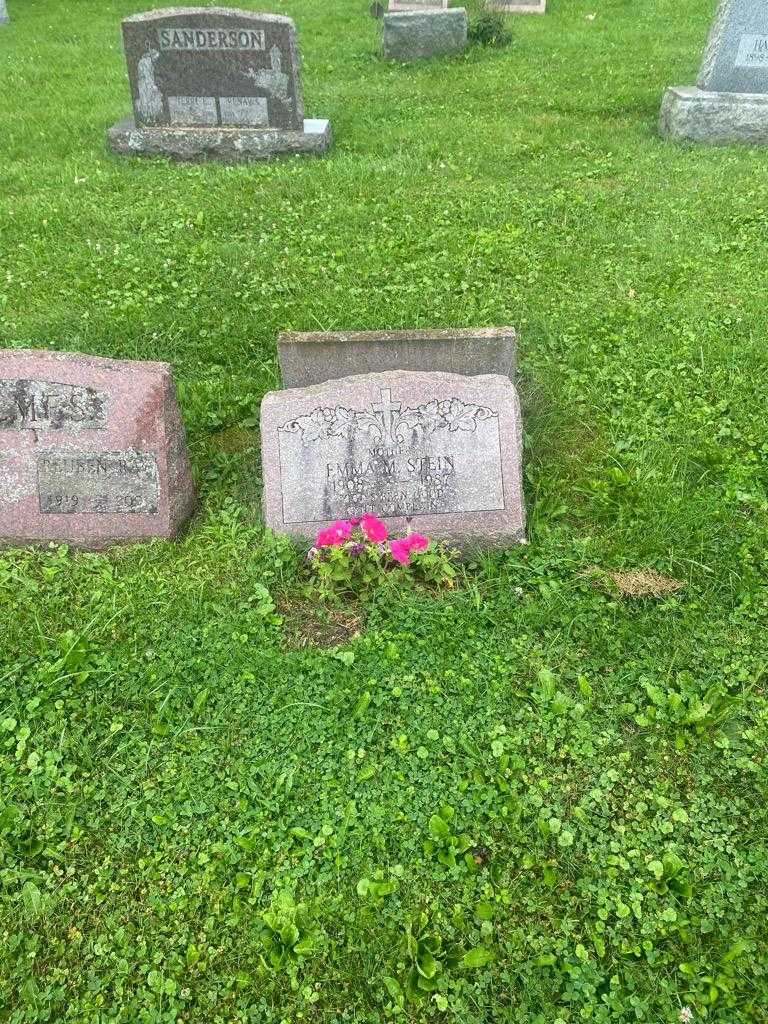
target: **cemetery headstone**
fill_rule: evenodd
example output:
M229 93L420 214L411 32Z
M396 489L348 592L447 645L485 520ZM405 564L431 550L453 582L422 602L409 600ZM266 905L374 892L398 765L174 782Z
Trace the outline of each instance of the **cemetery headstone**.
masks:
M164 156L182 160L216 159L227 163L264 159L283 153L319 154L328 149L332 138L328 120L305 120L296 32L293 20L281 15L255 13L222 7L172 7L135 15L122 21L123 40L135 115L116 124L108 132L108 145L118 155Z
M385 59L401 62L409 62L454 54L462 51L467 46L467 14L465 8L406 10L389 11L383 15L383 34L382 53Z
M673 87L667 90L662 103L660 119L660 131L663 136L672 139L718 144L741 142L756 145L768 145L768 3L751 0L721 0L713 24L696 87Z
M468 548L523 541L525 520L522 490L522 445L520 405L510 378L500 375L469 377L454 374L391 371L344 378L312 387L267 393L261 405L261 431L265 521L274 530L308 540L332 521L371 512L386 520L392 530L404 530L406 517L412 517L412 529Z
M495 11L512 14L546 14L546 0L486 0L486 8Z
M389 0L388 7L388 11L409 11L414 10L418 11L429 10L443 10L448 8L448 0Z
M98 550L112 543L174 537L194 510L195 494L170 366L163 363L120 361L77 354L26 350L0 350L0 543L18 545L55 541Z
M391 370L439 371L470 376L486 374L500 374L513 377L516 366L516 333L513 327L496 328L347 332L284 332L279 335L277 344L283 387L304 387L347 376Z
M6 0L0 0L0 25L8 23L10 20L7 10Z

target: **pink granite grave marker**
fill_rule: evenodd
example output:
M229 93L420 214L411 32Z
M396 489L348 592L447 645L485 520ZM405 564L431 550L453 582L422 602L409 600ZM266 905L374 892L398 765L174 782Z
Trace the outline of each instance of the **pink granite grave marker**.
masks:
M77 354L29 350L0 350L0 543L18 545L54 541L97 550L113 543L175 537L195 507L195 491L170 367L164 363L114 360Z

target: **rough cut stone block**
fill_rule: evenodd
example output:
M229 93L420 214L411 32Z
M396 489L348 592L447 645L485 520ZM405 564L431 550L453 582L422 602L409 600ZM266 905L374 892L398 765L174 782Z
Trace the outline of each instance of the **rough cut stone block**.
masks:
M330 145L331 135L327 120L305 120L300 73L300 60L294 23L286 16L245 11L223 7L172 7L135 15L123 21L123 39L134 110L133 117L115 124L108 133L108 146L119 155L163 156L183 160L217 159L226 163L265 159L278 154L322 153Z
M482 374L500 374L512 377L516 368L516 333L513 327L496 328L350 332L283 332L278 337L278 354L284 388L304 387L352 375L397 370L420 371L439 371L470 376Z
M272 159L277 156L294 155L322 155L331 147L332 134L329 120L306 119L302 132L276 129L260 131L235 129L199 129L181 130L170 128L138 128L131 117L118 123L108 131L108 145L111 151L122 156L164 157L172 160L192 162L215 161L232 164Z
M195 494L171 370L167 364L106 359L77 354L22 350L0 351L0 543L17 545L53 541L99 550L112 543L174 537L195 508Z
M535 2L526 2L515 0L487 0L486 5L487 9L504 13L515 14L546 14L546 0L535 0Z
M268 393L261 404L261 429L265 519L269 528L311 540L318 529L334 520L373 512L386 520L392 530L404 531L408 515L415 530L468 547L519 542L524 539L521 418L517 393L509 378L499 375L469 377L452 374L389 371L346 378L311 387Z
M676 87L667 89L662 104L660 118L660 132L662 136L671 140L721 145L739 143L761 146L768 145L768 95L720 92L706 92L694 87Z
M443 10L409 11L386 13L383 17L383 55L385 59L407 62L454 54L463 50L467 44L467 14L463 7Z

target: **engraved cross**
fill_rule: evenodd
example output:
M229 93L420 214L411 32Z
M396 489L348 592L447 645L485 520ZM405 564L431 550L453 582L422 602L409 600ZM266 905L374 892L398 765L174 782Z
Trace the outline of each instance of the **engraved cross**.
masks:
M385 433L384 440L393 444L395 440L392 434L392 412L399 412L401 408L400 404L392 404L391 397L391 389L387 388L380 388L381 403L372 405L373 412L381 412L383 416Z

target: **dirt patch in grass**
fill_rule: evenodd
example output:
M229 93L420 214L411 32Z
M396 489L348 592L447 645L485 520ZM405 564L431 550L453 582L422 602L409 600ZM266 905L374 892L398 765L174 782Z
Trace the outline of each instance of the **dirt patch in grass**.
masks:
M284 617L283 630L287 642L292 649L301 650L313 647L320 648L328 648L345 644L364 628L365 615L358 609L337 609L319 606L305 600L278 602L279 613Z
M584 571L582 575L591 578L594 585L623 597L652 597L661 598L678 591L685 586L684 582L667 577L652 569L646 569L623 571L607 571L595 566Z

